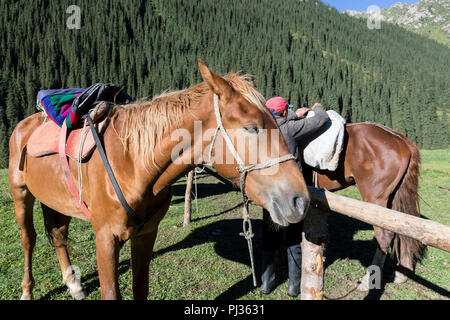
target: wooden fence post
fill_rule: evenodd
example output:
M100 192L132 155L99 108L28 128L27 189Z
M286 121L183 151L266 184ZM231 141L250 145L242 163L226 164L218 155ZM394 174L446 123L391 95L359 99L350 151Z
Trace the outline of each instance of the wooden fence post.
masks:
M304 226L302 236L302 241L301 245L302 249L302 262L301 285L301 300L323 300L323 289L324 255L325 249L329 238L327 222L327 218L328 212L311 206L307 216L304 221Z
M188 173L186 185L185 197L185 201L184 220L183 227L185 227L189 225L191 221L191 201L192 189L194 173L194 169Z

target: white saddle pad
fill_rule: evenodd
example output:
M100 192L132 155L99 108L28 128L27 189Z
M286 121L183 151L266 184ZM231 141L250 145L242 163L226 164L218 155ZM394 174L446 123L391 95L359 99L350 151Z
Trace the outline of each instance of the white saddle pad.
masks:
M311 141L307 142L303 152L304 162L310 166L323 170L335 171L338 165L339 157L343 147L346 121L336 112L330 109L327 113L331 121L328 122L318 133L313 136ZM310 117L314 116L314 112L310 111L306 117Z

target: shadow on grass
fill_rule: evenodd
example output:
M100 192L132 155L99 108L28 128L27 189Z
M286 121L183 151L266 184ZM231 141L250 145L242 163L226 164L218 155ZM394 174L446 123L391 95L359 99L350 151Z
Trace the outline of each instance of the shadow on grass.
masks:
M242 228L242 219L226 219L217 221L194 230L184 239L178 243L155 252L155 256L164 254L168 252L191 248L204 243L213 241L215 252L222 258L250 266L250 260L246 241L239 234ZM337 260L346 259L358 260L365 268L370 267L377 245L375 239L367 240L354 240L354 235L361 230L372 230L372 226L360 221L335 213L330 213L328 220L330 235L330 241L326 250L326 256L325 269ZM233 300L238 299L255 290L252 281L252 276L251 275L239 281L215 298L219 300ZM379 300L383 294L387 283L393 282L395 272L398 268L395 261L388 258L383 269L383 280L381 289L370 290L364 300ZM253 229L255 233L253 240L255 265L258 283L260 287L261 263L261 240L262 220L253 220ZM434 284L419 276L409 273L410 281L414 281L443 296L450 297L449 291ZM284 263L278 267L279 284L284 283L287 279L286 255L280 258Z
M155 257L174 251L192 248L207 242L214 242L214 251L222 258L250 266L250 259L246 240L238 234L242 231L242 219L224 219L193 230L185 239L175 244L159 250L154 253ZM240 281L228 289L215 299L233 300L243 296L253 290L252 276L250 274L248 277ZM253 241L255 264L257 275L260 274L260 268L261 260L259 255L261 242L261 232L257 232L262 228L262 220L252 220L253 231L256 231Z
M225 259L250 266L250 260L246 241L239 234L242 230L242 219L224 219L193 230L186 238L175 244L154 252L154 257L163 255L169 252L192 248L207 242L214 242L214 249L217 255ZM326 251L325 269L337 260L347 258L357 260L366 268L370 265L376 248L376 240L353 240L353 235L360 230L372 230L371 226L362 222L337 214L330 213L329 217L330 241ZM252 274L237 282L217 296L216 300L236 300L255 290L252 280ZM253 239L255 265L257 280L260 287L261 263L261 236L262 220L253 219L252 224L255 235ZM383 270L384 280L380 289L369 291L364 300L379 300L383 294L386 283L393 282L394 272L398 268L391 259L387 259ZM450 298L450 293L445 289L440 287L417 275L412 274L406 270L399 270L407 273L410 281L414 281L443 296ZM100 285L97 272L93 272L82 277L83 288L88 295L98 289ZM278 266L277 273L281 284L287 280L286 256L282 256L280 260L286 262ZM67 291L66 285L62 285L48 292L41 300L48 300ZM130 267L130 260L128 259L119 263L119 275L126 273ZM228 210L233 210L240 205ZM214 216L225 213L223 212Z
M216 254L225 259L250 266L250 259L246 241L239 234L242 230L242 219L224 219L193 230L187 237L178 243L154 252L154 257L162 255L168 252L191 248L204 243L213 241ZM363 222L335 213L329 213L328 220L330 239L326 252L325 269L336 261L342 259L356 260L366 268L370 266L377 246L375 239L367 240L354 240L354 235L361 230L373 230L372 226ZM236 283L217 296L216 300L236 300L255 290L252 281L252 276L250 275ZM255 265L258 283L260 287L261 265L261 246L262 220L253 219L252 223L255 234L253 241ZM370 291L364 299L369 300L379 300L384 292L385 284L393 281L394 271L398 268L393 260L388 258L383 269L384 279L381 289ZM199 198L204 198L215 195L223 194L235 190L229 185L221 183L202 183L197 184ZM419 276L408 273L410 279L441 295L450 298L450 294L447 290L436 285ZM99 288L99 281L97 271L82 277L83 287L88 295ZM282 262L277 271L280 285L287 280L286 255L280 257ZM41 300L51 300L53 296L66 292L66 286L63 285L47 293ZM210 216L191 219L194 222L219 216L236 209L243 204L240 203L222 212ZM126 260L119 263L119 275L128 271L130 267L130 261ZM180 196L184 195L185 185L181 184L174 186L174 194ZM184 199L175 199L172 203L184 202ZM353 290L341 297L348 296Z
M221 183L205 183L197 183L197 187L198 193L197 198L199 199L206 198L212 196L219 195L227 193L231 191L239 191L235 187ZM178 196L182 198L172 200L171 204L184 203L184 198L186 186L184 185L176 185L172 187L174 196Z
M242 228L242 219L228 219L217 221L192 231L185 239L178 243L155 252L155 255L162 255L168 252L191 248L206 242L215 242L214 247L216 253L222 258L250 266L250 260L247 245L244 239L238 235ZM329 219L331 238L326 254L326 263L325 267L331 265L334 261L345 258L358 259L365 267L369 266L376 248L376 241L353 241L353 235L360 230L372 229L370 225L336 214L330 214ZM247 278L243 279L220 294L216 299L223 300L232 300L240 298L245 295L254 290L251 274ZM252 224L255 235L253 241L255 265L258 283L260 282L261 268L261 246L262 220L253 220ZM278 270L279 284L284 283L287 279L287 259L285 253L281 258L282 264L278 266Z

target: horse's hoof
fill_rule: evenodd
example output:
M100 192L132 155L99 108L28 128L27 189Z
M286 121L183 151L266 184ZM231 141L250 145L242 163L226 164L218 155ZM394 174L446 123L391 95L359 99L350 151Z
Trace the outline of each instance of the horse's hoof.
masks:
M370 290L369 285L369 275L366 274L366 275L359 279L359 285L357 286L357 290L362 292L366 292Z
M362 282L364 281L360 282L358 286L357 285L357 290L362 292L366 292L370 290L368 285L367 282Z
M84 290L80 290L75 292L71 291L70 293L72 297L73 298L77 300L81 300L87 297L86 292L85 294Z
M23 293L21 297L21 300L34 300L34 297L32 293Z
M74 299L79 300L83 299L86 297L86 293L84 292L83 288L79 279L72 281L66 283L67 288L68 287L70 294Z
M408 279L408 277L402 273L398 271L395 271L394 283L399 284L405 283Z

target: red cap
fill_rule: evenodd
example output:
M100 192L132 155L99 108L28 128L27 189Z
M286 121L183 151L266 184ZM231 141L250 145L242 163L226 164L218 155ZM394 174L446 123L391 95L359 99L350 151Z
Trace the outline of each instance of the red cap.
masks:
M288 106L287 102L281 97L273 97L266 102L266 107L273 110L276 113L286 110Z

